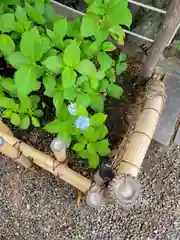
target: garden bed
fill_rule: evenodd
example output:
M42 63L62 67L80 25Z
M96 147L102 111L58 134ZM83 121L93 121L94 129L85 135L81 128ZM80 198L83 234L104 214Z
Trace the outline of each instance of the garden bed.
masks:
M134 86L139 73L140 64L134 64L129 62L127 71L117 80L117 84L124 88L124 95L123 99L119 100L115 100L111 98L108 98L105 103L105 113L108 115L107 122L109 132L108 137L110 141L112 152L112 156L115 154L119 146L129 130L132 125L133 127L141 110L143 99L143 91ZM37 149L53 156L53 154L50 148L50 144L53 139L56 135L48 133L45 131L32 126L27 130L20 129L12 125L9 120L4 120L4 121L14 134L14 136ZM88 168L88 162L83 159L78 161L72 151L68 150L68 163L70 167L85 176L92 177L92 174L94 174L94 170ZM12 68L4 63L5 62L1 59L3 63L3 66L1 66L0 75L7 77L12 77L14 72ZM43 118L41 123L44 125L55 118L55 114L54 109L47 109L47 114Z
M121 173L130 176L130 184L127 190L131 193L130 198L137 197L139 186L135 190L136 183L133 178L137 176L146 152L158 122L163 103L164 86L161 82L161 76L153 76L153 81L148 88L146 94L150 94L151 99L145 98L145 90L136 88L136 80L139 74L139 65L130 63L126 55L116 45L123 45L125 36L122 26L131 27L132 17L127 5L121 5L120 1L104 3L94 1L88 5L88 9L82 19L68 20L64 12L65 18L54 13L47 0L43 4L32 0L30 4L23 1L16 5L12 2L4 4L3 14L0 19L0 29L3 34L0 35L0 49L2 53L0 61L0 91L0 105L4 122L12 129L11 133L1 121L0 125L1 137L1 152L28 168L35 164L57 176L87 194L86 200L89 205L100 205L107 194L112 193L115 201L121 199ZM55 4L56 12L59 13L68 10L72 19L80 13L65 8L61 5ZM94 183L91 181L95 171ZM96 182L98 174L101 180ZM47 149L42 148L46 143ZM124 18L119 13L120 10Z

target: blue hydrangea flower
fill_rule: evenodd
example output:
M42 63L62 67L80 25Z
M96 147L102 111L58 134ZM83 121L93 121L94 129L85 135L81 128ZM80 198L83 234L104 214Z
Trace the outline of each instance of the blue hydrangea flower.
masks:
M76 115L77 109L77 107L75 103L72 103L68 105L68 110L70 114L71 112L71 115Z
M80 116L80 118L79 116L75 122L75 126L81 130L87 130L85 129L89 128L90 124L90 121L88 117L86 116Z

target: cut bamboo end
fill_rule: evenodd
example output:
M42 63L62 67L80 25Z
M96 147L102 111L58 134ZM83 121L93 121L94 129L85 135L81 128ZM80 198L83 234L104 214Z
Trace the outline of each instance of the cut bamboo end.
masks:
M19 150L25 157L33 159L33 163L50 172L61 179L70 184L81 191L85 193L86 192L90 189L91 185L91 181L83 176L77 173L65 165L61 164L56 160L52 158L48 155L28 145L23 142L21 142L19 146ZM15 144L20 141L18 139L3 132L0 132L0 136L4 138L5 142L9 143L8 144L8 146L6 143L6 148L1 148L0 149L1 153L3 149L5 149L3 154L5 154L11 158L16 158L17 156L17 149L14 149L15 147L13 148L13 152L11 154L12 145L16 145Z

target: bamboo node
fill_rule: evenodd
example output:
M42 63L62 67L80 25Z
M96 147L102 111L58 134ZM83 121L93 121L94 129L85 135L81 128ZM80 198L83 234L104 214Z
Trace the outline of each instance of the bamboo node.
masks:
M55 171L58 166L59 168L59 166L64 164L66 161L65 159L63 162L58 161L57 160L53 158L53 163L52 170ZM57 165L56 163L57 162Z
M17 153L17 157L13 158L10 158L14 161L16 161L21 157L22 153L20 150L21 141L19 140L16 142L15 142L12 146L16 148L18 152Z

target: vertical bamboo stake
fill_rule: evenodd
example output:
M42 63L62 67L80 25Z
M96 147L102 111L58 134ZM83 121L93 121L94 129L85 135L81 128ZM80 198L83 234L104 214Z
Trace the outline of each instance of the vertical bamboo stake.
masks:
M164 86L162 82L159 82L159 88L161 88L161 94L163 95L158 95L158 91L154 97L147 99L146 103L142 111L136 124L135 130L133 132L130 138L129 142L122 158L120 161L120 165L118 169L118 176L122 173L130 174L135 177L137 176L142 164L144 158L153 136L159 120L160 115L164 105L164 98L165 94L164 90ZM157 88L157 84L155 85L154 83L154 90L158 89ZM153 87L153 85L152 84L151 91Z
M154 43L153 44L148 54L147 58L141 68L140 75L139 80L138 78L138 83L142 83L148 79L152 74L152 73L156 66L165 48L168 44L170 41L172 36L180 22L180 1L178 0L171 0L170 3L162 28L160 29L159 30Z
M66 144L62 141L58 139L54 139L51 143L51 149L53 152L55 156L56 160L62 164L65 164L67 156L66 158Z

